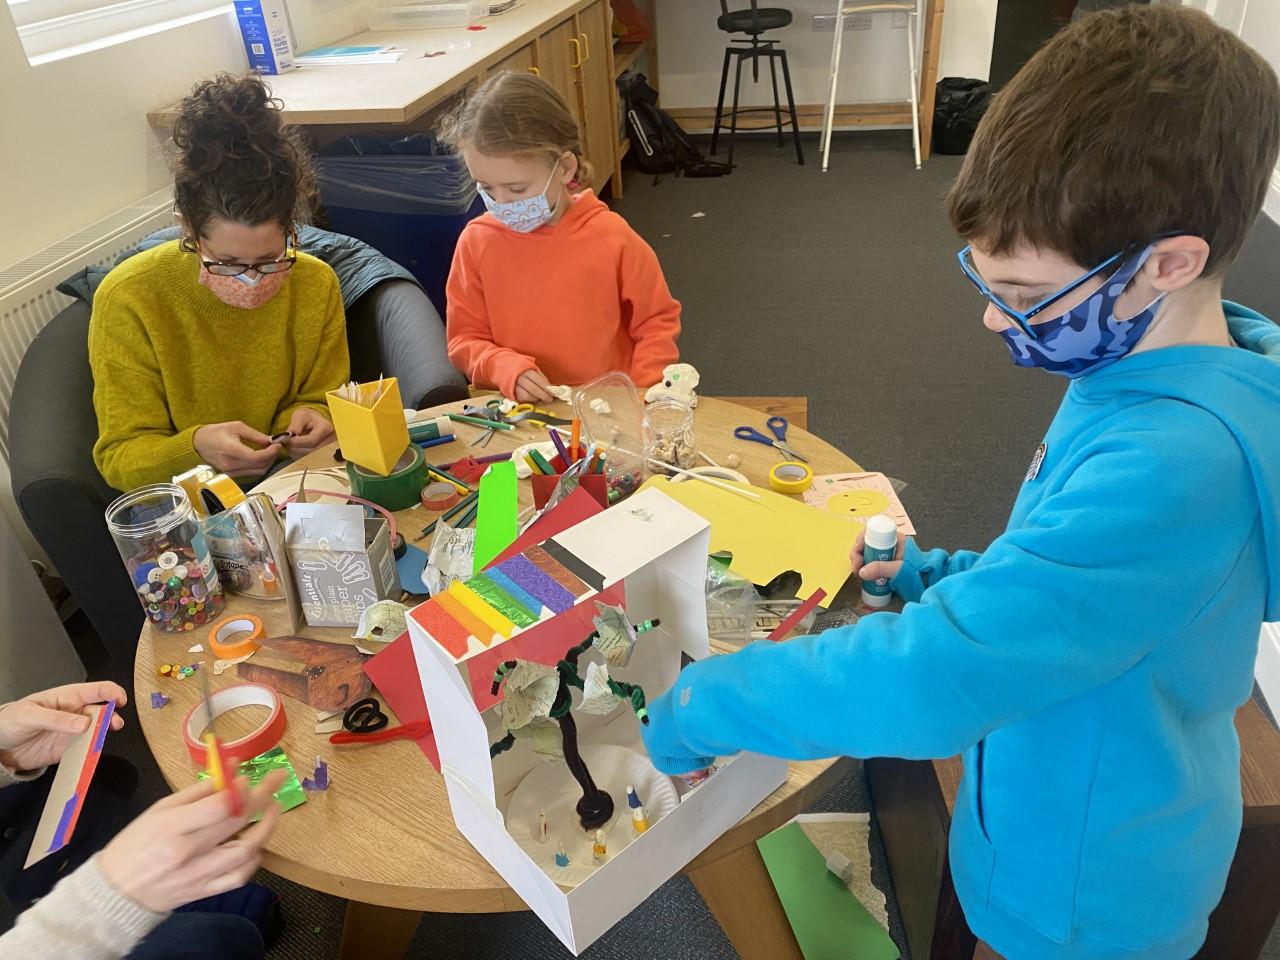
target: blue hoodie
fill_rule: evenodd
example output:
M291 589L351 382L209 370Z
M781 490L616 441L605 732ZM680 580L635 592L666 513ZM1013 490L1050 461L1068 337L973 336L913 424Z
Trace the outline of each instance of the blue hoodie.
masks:
M1229 329L1239 348L1173 347L1133 355L1072 383L1046 436L1043 463L1025 481L1005 531L984 553L923 551L910 542L894 590L908 602L902 611L871 614L853 626L781 644L763 643L687 666L671 690L652 704L645 741L659 770L679 774L741 749L798 760L838 755L943 758L963 751L965 771L951 824L950 859L956 889L973 932L1012 960L1178 960L1193 956L1205 937L1208 916L1222 894L1240 828L1239 747L1232 714L1250 696L1261 621L1280 619L1280 327L1252 311L1227 303Z

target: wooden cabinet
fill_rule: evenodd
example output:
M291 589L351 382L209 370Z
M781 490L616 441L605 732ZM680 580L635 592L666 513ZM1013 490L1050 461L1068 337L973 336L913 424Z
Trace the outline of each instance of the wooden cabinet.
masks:
M537 64L541 76L551 84L565 99L579 125L585 125L578 85L582 45L574 21L571 17L539 37L536 43Z
M606 0L598 0L574 16L582 51L581 64L578 70L578 84L585 124L584 139L585 154L594 169L596 186L603 185L615 171L615 155L618 147L617 114L617 101L610 53L611 49L610 9ZM614 191L618 192L620 183L614 182Z
M489 69L489 75L507 71L522 72L541 72L537 69L534 46L528 45L519 49L499 62Z

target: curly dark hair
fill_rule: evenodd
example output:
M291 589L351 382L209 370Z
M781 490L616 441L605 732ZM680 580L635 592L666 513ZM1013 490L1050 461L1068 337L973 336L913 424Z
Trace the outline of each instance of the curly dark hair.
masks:
M220 219L253 225L275 221L288 231L295 221L309 218L315 187L309 151L299 129L283 124L280 104L258 77L223 74L197 84L190 95L180 103L171 134L177 151L174 161L175 205L190 235L200 236L212 219Z

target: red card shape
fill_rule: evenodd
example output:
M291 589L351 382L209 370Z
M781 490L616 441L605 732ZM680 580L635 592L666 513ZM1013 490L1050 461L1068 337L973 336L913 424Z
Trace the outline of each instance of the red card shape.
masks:
M402 724L430 720L409 635L406 631L379 653L364 663L364 670ZM433 733L429 732L415 742L436 770L440 771L440 760Z
M561 533L603 511L603 507L583 488L579 487L567 496L562 501L532 524L505 550L487 566L493 566L523 552L527 549Z

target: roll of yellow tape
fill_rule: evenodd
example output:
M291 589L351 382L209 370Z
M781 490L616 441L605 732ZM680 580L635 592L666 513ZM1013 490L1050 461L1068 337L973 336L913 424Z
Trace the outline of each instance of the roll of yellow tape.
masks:
M814 475L812 470L805 464L793 461L784 461L776 465L770 470L769 479L770 486L774 491L785 494L801 494L810 487Z

